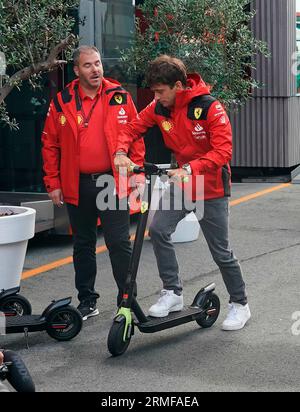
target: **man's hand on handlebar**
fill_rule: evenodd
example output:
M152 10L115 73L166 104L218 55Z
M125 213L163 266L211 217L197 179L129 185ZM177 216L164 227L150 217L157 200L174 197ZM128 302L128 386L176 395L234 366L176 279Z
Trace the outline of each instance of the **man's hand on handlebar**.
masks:
M170 180L188 182L189 178L189 174L188 173L185 169L179 168L175 169L172 169L168 170L168 176L172 179Z
M124 154L116 154L115 158L114 159L114 164L117 171L120 171L120 169L126 169L128 173L132 171L132 167L136 165Z

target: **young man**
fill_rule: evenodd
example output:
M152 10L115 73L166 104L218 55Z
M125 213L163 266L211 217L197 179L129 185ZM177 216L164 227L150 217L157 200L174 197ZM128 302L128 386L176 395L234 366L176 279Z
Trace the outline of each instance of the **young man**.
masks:
M193 184L193 200L199 199L196 185L197 175L204 175L204 216L199 222L213 258L219 267L226 287L230 296L229 313L222 325L223 330L235 330L243 328L251 316L245 291L245 287L240 266L230 247L228 229L229 214L228 209L231 182L229 162L232 154L232 132L228 116L220 103L210 95L210 90L198 74L187 75L185 66L181 60L164 55L151 62L146 77L147 83L154 93L156 98L120 133L115 160L115 168L126 167L130 170L131 161L127 156L131 142L153 125L159 125L165 144L175 155L179 168L168 172L175 179L182 179L189 174ZM150 227L150 233L161 279L164 285L158 302L149 308L149 315L156 317L167 316L169 312L183 309L182 283L179 274L179 269L173 245L171 241L171 234L175 231L177 224L188 212L184 206L178 211L174 206L169 210L157 210ZM174 185L166 194L172 202L174 198Z
M131 252L129 237L129 211L118 208L114 210L97 208L96 199L103 187L96 187L96 181L100 176L109 175L116 177L114 185L109 186L110 197L114 197L117 205L119 204L119 176L113 164L113 155L116 150L117 138L124 125L136 116L136 110L129 93L123 89L117 81L105 79L99 51L94 46L80 46L74 53L74 69L77 79L72 82L61 92L51 102L42 137L42 153L45 173L44 182L50 198L59 208L65 201L74 237L74 249L73 253L75 273L75 284L78 291L79 308L84 320L99 313L96 304L99 294L95 291L96 265L96 246L97 220L100 216L105 241L109 252L114 277L119 288L119 301L121 298L121 292L127 273ZM144 142L140 140L130 145L129 156L134 163L142 164L144 156Z

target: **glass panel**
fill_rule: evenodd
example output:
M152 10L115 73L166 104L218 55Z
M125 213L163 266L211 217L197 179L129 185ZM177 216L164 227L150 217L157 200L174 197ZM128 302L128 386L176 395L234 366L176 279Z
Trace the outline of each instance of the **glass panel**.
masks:
M120 54L118 49L124 49L128 47L132 38L134 29L134 9L132 0L95 0L95 42L101 53L103 58L114 58L119 57Z
M95 32L94 25L94 18L95 0L91 1L92 0L81 0L79 8L79 19L81 24L79 25L79 29L80 45L94 45L94 37Z

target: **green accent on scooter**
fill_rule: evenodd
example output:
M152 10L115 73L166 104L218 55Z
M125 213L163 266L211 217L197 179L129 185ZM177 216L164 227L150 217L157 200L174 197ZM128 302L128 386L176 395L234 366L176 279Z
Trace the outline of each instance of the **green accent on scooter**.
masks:
M118 311L116 316L120 316L121 315L125 317L125 325L123 337L123 340L125 343L126 339L128 328L132 323L132 318L131 309L129 308L121 307Z

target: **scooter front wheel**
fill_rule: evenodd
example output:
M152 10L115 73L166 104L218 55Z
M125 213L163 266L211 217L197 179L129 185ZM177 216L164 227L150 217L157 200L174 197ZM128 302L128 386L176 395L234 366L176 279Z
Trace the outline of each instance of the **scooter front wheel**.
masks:
M35 392L35 385L25 364L20 356L16 352L9 350L4 350L3 352L4 358L4 362L7 363L7 372L5 377L12 386L17 392Z
M122 316L121 320L115 321L113 323L110 329L107 342L109 352L110 352L112 356L118 356L123 354L127 349L129 345L131 338L131 336L124 341L124 333L126 325L126 321L125 317Z
M214 293L212 293L208 295L204 305L204 311L196 321L202 328L208 328L212 326L214 324L218 317L220 310L220 302L219 297Z
M67 341L73 339L81 330L83 321L80 312L75 308L69 305L67 305L56 309L48 315L47 320L46 332L53 338L59 341Z
M1 301L0 306L0 311L4 313L6 317L7 316L16 316L31 315L32 311L32 308L30 303L24 296L20 295L10 295L12 296L8 296Z

